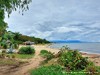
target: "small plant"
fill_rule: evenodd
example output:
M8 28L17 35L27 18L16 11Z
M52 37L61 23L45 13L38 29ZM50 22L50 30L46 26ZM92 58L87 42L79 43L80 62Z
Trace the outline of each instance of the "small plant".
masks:
M31 47L21 47L19 51L19 54L34 54L35 53L35 49Z
M6 53L6 50L2 50L2 53Z
M48 53L48 51L46 50L41 50L40 53L40 55L43 55Z
M66 45L67 46L63 46L60 50L70 50L70 48Z
M19 49L17 48L19 47L17 43L15 43L14 46L15 49Z
M10 55L6 55L7 58L10 58Z
M90 66L86 68L87 75L99 75L97 71L97 68L94 66Z
M13 60L16 56L14 55L12 55Z
M46 63L54 57L54 54L49 51L49 52L46 50L41 50L40 53L41 56L47 59L43 60L45 61L41 63Z
M2 58L5 58L6 56L5 52L4 54L3 52L1 55Z
M46 50L41 50L40 53L41 56L45 58L47 58L47 55L50 53Z

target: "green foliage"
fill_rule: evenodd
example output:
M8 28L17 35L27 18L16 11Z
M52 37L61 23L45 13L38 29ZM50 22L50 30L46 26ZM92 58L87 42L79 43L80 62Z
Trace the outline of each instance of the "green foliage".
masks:
M32 54L28 55L30 54L15 54L16 59L17 58L24 59L29 59L35 56Z
M35 56L33 55L35 54L9 54L5 55L13 58L25 59L29 59Z
M46 50L41 50L40 53L41 56L47 59L44 61L47 62L50 60L54 57L54 54L49 51L49 52Z
M22 44L23 42L30 41L35 43L36 44L41 44L50 43L50 42L44 39L32 37L30 36L23 35L17 32L18 33L13 33L14 35L14 39L17 43Z
M60 49L61 51L70 50L70 49L67 45L65 46L64 46Z
M59 63L64 66L65 66L68 71L72 70L71 71L79 70L83 70L87 67L89 63L87 59L87 58L82 57L80 53L77 51L69 50L64 52L63 52L60 57L59 56L58 63Z
M22 11L22 12L26 10L27 8L28 10L28 4L33 0L0 0L0 10L5 10L3 11L8 12L9 15L12 11L16 11L18 8L23 10Z
M62 71L63 68L61 66L57 65L52 65L50 66L44 66L31 71L31 74L29 75L65 75L67 74Z
M95 66L88 66L86 69L87 75L100 75L100 74ZM100 70L100 69L99 68L99 70Z
M40 55L44 56L49 53L48 52L47 50L41 50L40 53Z
M87 74L81 71L77 72L71 71L73 72L66 72L63 67L62 67L59 65L52 65L48 66L43 66L41 67L30 71L30 75L85 75Z
M19 47L19 46L16 42L14 45L15 50L16 49L20 48Z
M35 49L31 47L21 47L19 51L19 54L34 54L35 53Z
M3 48L6 49L7 49L7 44L3 44Z
M54 54L49 51L44 57L46 57L46 61L47 61L51 60L54 56Z
M7 23L4 22L4 10L0 10L0 38L5 32L7 27Z
M35 38L33 38L35 43L38 44L40 44L51 43L45 39L37 38L33 37Z
M22 10L22 12L27 10L28 8L29 10L28 5L32 0L0 0L0 36L2 36L6 31L7 26L8 28L7 22L6 24L4 20L5 16L5 12L9 13L8 14L8 18L10 13L11 14L12 11L16 11L18 9Z

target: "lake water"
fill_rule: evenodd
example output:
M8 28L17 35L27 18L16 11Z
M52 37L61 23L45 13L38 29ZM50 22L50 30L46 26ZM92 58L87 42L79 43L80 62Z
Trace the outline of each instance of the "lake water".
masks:
M60 49L62 46L66 46L66 45L72 49L77 49L81 52L94 53L100 54L100 43L55 43L53 44L49 47L54 48Z

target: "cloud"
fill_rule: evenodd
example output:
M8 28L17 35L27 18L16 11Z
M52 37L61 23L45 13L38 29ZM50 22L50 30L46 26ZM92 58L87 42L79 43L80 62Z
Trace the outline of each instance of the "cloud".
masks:
M67 32L65 33L71 32L75 32L82 31L80 29L73 27L58 27L55 29L53 30L58 30L56 31L60 33L64 33Z
M64 39L72 39L87 41L100 41L99 39L100 37L100 4L100 0L31 0L33 1L30 5L30 10L26 12L25 11L23 16L17 12L13 12L10 17L8 19L6 15L5 21L7 22L9 26L8 30L14 31L15 32L19 32L23 34L39 37L49 39L47 40Z

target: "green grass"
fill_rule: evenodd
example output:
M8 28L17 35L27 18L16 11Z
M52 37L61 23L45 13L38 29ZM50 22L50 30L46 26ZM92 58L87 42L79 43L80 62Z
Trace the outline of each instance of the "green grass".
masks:
M6 55L15 56L15 58L25 59L29 59L35 56L33 55L35 54L8 54Z
M27 59L34 57L34 55L32 54L28 55L30 54L15 54L15 56L16 58Z
M59 66L53 65L51 66L44 66L31 71L30 75L66 75L66 74L62 72L62 68Z
M83 71L75 72L66 72L63 70L65 69L58 65L52 65L50 66L43 66L39 68L32 70L31 69L30 75L86 75L86 73L82 72Z

